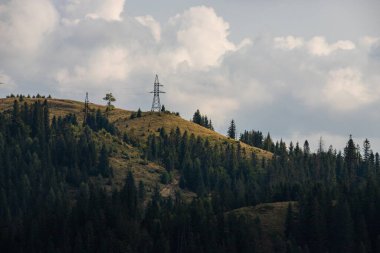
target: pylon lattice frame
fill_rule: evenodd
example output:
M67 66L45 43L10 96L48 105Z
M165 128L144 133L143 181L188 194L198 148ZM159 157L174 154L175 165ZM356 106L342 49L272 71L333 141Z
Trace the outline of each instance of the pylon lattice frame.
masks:
M154 85L154 90L151 92L149 92L154 94L151 111L154 112L159 112L161 111L161 107L159 94L161 93L165 93L164 91L160 91L160 85L161 87L164 86L159 83L158 75L156 74Z

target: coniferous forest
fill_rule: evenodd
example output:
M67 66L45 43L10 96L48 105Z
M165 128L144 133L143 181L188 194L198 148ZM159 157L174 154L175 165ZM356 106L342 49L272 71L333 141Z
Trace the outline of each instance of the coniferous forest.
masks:
M369 140L357 144L350 136L341 152L330 148L326 150L321 146L317 152L311 152L308 142L287 144L281 141L274 143L268 134L265 138L260 131L245 131L238 142L217 143L175 128L169 130L162 128L155 134L150 134L144 144L131 142L129 136L123 136L102 111L93 111L82 124L74 113L57 117L50 115L48 102L23 103L16 100L11 110L0 112L0 252L54 252L58 253L101 252L187 252L282 252L286 253L317 252L380 252L380 155L372 151ZM104 182L112 181L114 175L110 160L110 148L95 137L98 131L104 131L141 150L141 155L144 160L156 163L164 167L168 175L180 174L179 185L182 190L194 192L196 196L190 199L179 190L174 197L162 197L158 184L149 195L143 182L135 180L133 173L129 172L122 187L109 189ZM246 216L234 215L233 210L261 204L288 201L285 223L281 228L283 235L269 237L264 233L265 227L260 218L250 219ZM242 142L273 152L272 159L265 159L245 151L241 146ZM198 113L193 122L212 128L211 121ZM170 183L170 178L164 183Z

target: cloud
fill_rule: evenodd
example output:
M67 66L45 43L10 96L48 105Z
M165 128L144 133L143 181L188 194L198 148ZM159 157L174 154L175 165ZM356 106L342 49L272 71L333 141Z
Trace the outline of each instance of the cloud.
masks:
M101 103L105 92L113 92L117 98L116 105L128 109L149 109L152 98L148 92L153 88L154 74L158 73L166 91L161 100L169 110L179 111L184 118L190 118L196 109L209 116L218 131L225 133L229 121L234 117L240 130L252 128L266 132L270 131L272 135L285 138L296 132L303 136L314 136L324 133L329 136L349 135L373 137L377 136L380 117L372 110L380 105L379 46L378 35L363 38L353 37L348 40L336 39L332 41L320 36L291 35L287 36L251 34L248 38L237 34L239 26L231 25L211 7L197 6L182 10L165 20L156 18L151 13L134 17L124 12L125 1L114 1L84 0L55 1L41 0L29 1L21 4L21 0L13 0L0 6L0 26L2 38L0 42L0 74L15 84L9 92L18 93L43 93L73 99L82 99L85 91L89 92L91 101ZM365 120L366 124L359 124Z
M323 93L328 103L335 109L342 111L347 111L355 109L367 104L371 103L376 97L370 91L367 85L363 83L362 79L362 75L360 71L355 69L349 68L343 68L341 69L333 70L329 72L327 83L323 90Z
M346 40L340 40L332 44L328 44L325 38L321 36L315 36L305 43L304 37L285 36L287 37L275 37L273 40L273 44L275 49L289 50L293 50L299 48L305 48L310 55L317 56L327 56L334 52L338 50L351 50L355 49L355 45L352 41ZM372 43L375 41L374 38L367 37L363 39L363 43Z
M13 55L26 54L30 57L41 49L43 43L45 43L47 38L54 30L58 22L58 13L50 1L46 0L25 1L19 0L12 0L5 4L0 4L1 13L0 20L0 32L1 36L0 43L0 53L3 55Z
M160 42L161 38L161 29L160 25L152 16L148 15L146 16L140 16L136 17L136 20L142 25L150 29L153 37L154 38L156 42Z
M6 89L7 91L11 91L17 87L16 83L15 82L10 76L6 74L2 71L0 69L0 88L2 89Z
M317 56L325 56L329 55L335 51L338 50L351 50L355 49L355 44L352 42L348 40L344 40L336 41L338 42L329 45L324 37L316 36L311 39L308 43L308 50L310 54Z
M380 42L380 38L379 37L365 36L360 39L361 44L363 44L365 46L369 47Z
M279 49L288 50L292 50L296 48L302 47L304 44L304 39L301 37L285 36L287 37L278 37L274 38L274 47Z
M176 39L179 46L176 50L174 59L178 63L186 62L191 67L198 69L203 69L209 67L218 66L221 62L222 56L231 51L235 51L237 47L235 44L228 40L229 30L229 24L216 14L213 8L202 6L193 7L180 14L170 19L169 23L176 31Z
M65 3L63 3L59 6L65 17L70 20L78 20L86 18L95 19L102 19L108 21L122 21L122 14L125 4L125 0L109 0L105 1L101 0L70 0Z
M283 140L289 144L291 140L292 141L294 146L298 141L300 147L302 148L305 141L306 140L308 140L312 152L317 152L319 148L319 144L322 139L322 147L324 151L328 151L329 150L329 146L333 143L333 149L340 150L344 150L342 149L346 146L349 136L349 135L332 134L328 132L318 132L306 134L302 134L298 132L294 132L287 138ZM356 143L357 139L357 136L354 136L354 140ZM364 137L360 139L364 139L366 137Z
M71 92L79 87L88 87L88 85L100 87L104 86L104 84L115 81L122 81L126 79L129 71L128 64L128 53L125 49L121 48L107 47L109 48L103 48L93 53L85 65L76 65L70 68L63 68L57 71L55 78L59 85L62 91L67 91Z

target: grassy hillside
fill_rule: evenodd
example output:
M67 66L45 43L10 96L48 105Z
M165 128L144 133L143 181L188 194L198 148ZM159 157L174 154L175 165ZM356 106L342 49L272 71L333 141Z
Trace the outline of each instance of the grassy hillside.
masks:
M197 137L199 136L202 138L207 139L212 143L233 143L237 144L238 142L216 132L175 115L170 113L157 113L147 112L143 113L141 118L129 119L128 120L126 111L116 110L110 114L111 121L114 121L118 129L129 134L137 137L141 139L145 139L152 133L158 134L158 128L164 128L168 133L172 129L179 128L183 132L187 131L189 134L193 134ZM240 144L247 154L255 153L259 158L263 157L269 159L272 155L271 153L266 151L240 142Z
M132 111L116 108L110 112L108 117L110 122L114 123L122 137L125 132L140 144L140 146L144 146L146 142L147 137L152 133L158 134L158 128L165 128L168 132L172 129L178 128L183 132L187 132L208 140L212 143L220 143L225 144L238 142L216 132L201 126L170 113L160 113L144 112L141 118L130 119ZM95 135L99 143L106 143L112 152L111 153L110 163L114 170L114 177L113 181L110 185L121 187L129 170L132 171L137 181L143 181L147 187L148 192L152 191L156 184L160 182L160 176L164 173L165 169L156 163L145 161L141 158L142 154L141 150L125 143L120 138L101 131ZM64 99L47 99L51 116L64 116L68 114L75 114L79 122L82 122L84 115L84 103L76 101ZM165 185L160 185L162 195L165 196L173 195L176 191L180 189L178 185L179 179L179 174L174 173L174 177L171 184ZM239 143L248 155L254 153L260 158L270 158L272 153L248 145L243 143ZM0 100L0 111L11 110L15 98L5 98ZM21 103L26 102L30 104L39 100L44 102L45 98L24 98ZM105 106L90 103L90 110L94 111L98 109L105 110ZM193 196L194 193L183 191L184 195Z
M207 139L213 143L217 142L222 143L240 143L223 135L170 113L160 113L144 112L141 118L130 119L132 111L116 108L109 113L109 120L115 124L119 130L123 133L125 132L136 137L139 141L144 142L150 133L157 133L157 129L161 128L165 128L169 133L171 129L179 128L183 132L187 131L190 134ZM72 113L76 114L79 121L83 120L84 114L83 109L85 103L76 101L64 99L47 99L51 114L57 116L63 116ZM258 157L271 158L272 153L240 142L241 147L246 150L247 154L251 153L255 153ZM15 98L9 98L5 99L1 99L1 108L2 110L11 108ZM90 109L94 110L98 109L105 110L105 106L90 103ZM42 101L45 99L24 99L25 102L32 103L38 100Z

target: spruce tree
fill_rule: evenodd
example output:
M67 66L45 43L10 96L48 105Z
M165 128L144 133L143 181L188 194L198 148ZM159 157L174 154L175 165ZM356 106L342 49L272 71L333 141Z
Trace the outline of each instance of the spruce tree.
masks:
M106 146L104 145L103 144L100 153L100 155L98 165L98 173L99 173L104 177L109 177L111 174L111 170L109 164L108 156L108 152Z
M236 127L235 122L232 118L230 125L228 129L228 137L232 139L236 139Z
M142 116L142 112L140 108L139 108L137 112L136 117L139 118Z
M197 124L201 125L202 118L200 113L199 109L197 109L193 116L193 117L192 121Z

